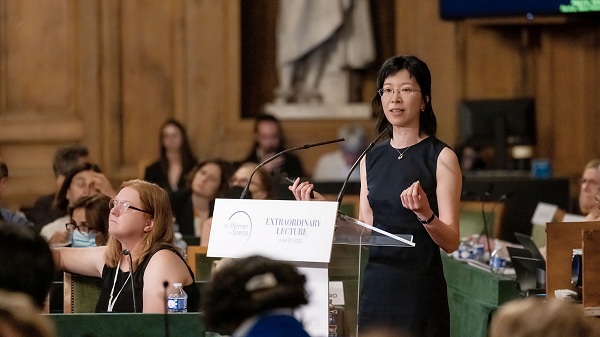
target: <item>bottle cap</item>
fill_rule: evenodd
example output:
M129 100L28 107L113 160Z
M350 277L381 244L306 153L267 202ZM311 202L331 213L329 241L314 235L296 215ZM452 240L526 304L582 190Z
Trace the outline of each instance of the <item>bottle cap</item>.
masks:
M182 285L182 283L174 283L172 284L176 287L181 287Z

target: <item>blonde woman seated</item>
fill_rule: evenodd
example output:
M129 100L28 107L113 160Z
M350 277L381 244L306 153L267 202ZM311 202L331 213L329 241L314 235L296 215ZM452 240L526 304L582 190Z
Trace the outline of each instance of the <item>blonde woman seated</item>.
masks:
M59 269L73 273L102 278L101 294L96 307L96 312L127 312L164 313L166 309L165 284L182 283L188 296L188 311L198 311L199 292L194 281L194 275L173 243L173 228L172 215L168 193L157 185L140 180L133 180L124 183L121 190L110 204L109 227L109 238L106 246L81 249L73 248L58 248L53 250L54 260ZM133 270L130 274L130 256L132 258ZM132 284L135 291L135 301L133 301ZM129 256L124 254L126 250L130 252Z

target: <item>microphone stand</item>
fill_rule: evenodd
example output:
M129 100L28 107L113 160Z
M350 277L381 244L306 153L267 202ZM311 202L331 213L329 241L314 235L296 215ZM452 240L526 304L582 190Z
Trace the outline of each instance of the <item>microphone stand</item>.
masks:
M165 310L164 317L164 321L165 337L169 337L170 332L169 334L168 314L168 296L167 291L169 284L166 280L163 283L165 301L164 310Z
M341 204L346 186L353 172L362 159L371 148L383 137L385 133L387 133L388 129L387 128L379 134L367 147L360 155L356 161L354 163L350 169L346 178L344 181L336 199L338 203L338 208Z
M307 149L313 147L330 144L340 142L346 140L343 138L332 140L311 144L308 144L284 150L274 155L257 165L251 174L246 185L245 186L240 196L240 199L244 199L244 198L247 193L252 179L257 170L266 164L280 156L286 153L298 150Z
M137 313L136 300L135 293L133 269L132 258L130 250L126 249L124 251L123 249L123 254L129 257L129 262L131 282L132 296L133 301L134 313Z

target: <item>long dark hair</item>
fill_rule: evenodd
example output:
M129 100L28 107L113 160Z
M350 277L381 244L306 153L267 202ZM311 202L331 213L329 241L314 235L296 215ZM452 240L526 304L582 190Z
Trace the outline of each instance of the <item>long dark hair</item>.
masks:
M377 79L377 89L382 88L386 78L393 75L402 70L405 69L409 72L410 76L415 78L420 87L422 96L425 102L425 109L420 111L419 124L419 135L425 134L429 136L435 136L437 129L437 122L435 114L432 107L431 84L431 74L428 67L425 62L414 56L408 55L402 55L390 58L383 63L379 71ZM390 139L392 135L392 127L384 113L379 94L376 93L372 100L372 106L374 114L378 115L377 132L382 132L388 128Z
M159 160L162 173L166 176L168 175L168 170L169 164L166 155L166 150L163 144L162 135L163 131L167 126L171 125L177 128L180 133L182 138L182 142L180 150L181 159L182 163L182 170L183 174L184 174L190 171L196 162L197 160L191 148L185 127L181 123L174 119L167 119L162 125L159 130L159 138L160 156Z

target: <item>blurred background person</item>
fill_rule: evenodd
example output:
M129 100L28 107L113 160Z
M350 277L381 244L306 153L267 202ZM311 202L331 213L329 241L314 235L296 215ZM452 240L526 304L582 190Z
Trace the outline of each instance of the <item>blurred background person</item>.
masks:
M561 337L565 336L592 337L600 336L600 328L597 318L585 316L580 305L560 300L543 300L533 297L523 299L513 300L499 307L492 317L489 332L489 337Z
M269 172L261 166L256 172L252 178L247 192L244 199L270 200L275 199L274 185L273 180ZM230 186L226 196L225 197L230 198L239 199L243 190L247 184L253 171L257 165L256 163L247 162L242 164L234 173L230 180ZM203 223L200 244L200 246L208 246L212 224L212 213L211 216Z
M275 198L274 187L274 183L272 178L268 171L262 167L256 171L249 185L248 191L252 199L269 200ZM238 169L234 173L230 180L230 186L235 187L244 188L247 184L249 179L257 164L252 162L247 162L240 165Z
M47 315L41 315L30 299L24 293L10 292L0 290L0 336L5 337L51 337L56 336L54 326Z
M21 292L29 295L40 311L44 308L47 296L49 292L54 275L55 269L51 251L45 239L36 233L34 229L26 226L8 224L0 221L0 289L16 292Z
M6 207L0 206L0 220L3 220L8 223L24 225L33 227L33 223L30 222L22 212L13 210ZM9 173L7 164L0 158L0 202L2 202L3 196L8 185L8 175Z
M600 182L600 159L592 159L585 166L580 179L579 180L579 185L578 206L581 214L586 215L597 210L598 205L595 197L599 190Z
M54 260L59 270L89 276L102 278L101 292L96 308L96 312L131 312L162 313L166 312L165 290L163 282L170 284L181 283L188 296L188 311L198 311L199 292L194 280L194 275L177 248L173 246L173 229L172 214L168 193L157 185L141 180L125 181L116 197L110 202L109 229L109 239L107 245L82 249L67 247L53 249ZM135 303L133 299L132 282L135 289ZM130 250L130 255L123 254L123 250ZM130 273L130 257L133 268Z
M292 264L273 260L260 256L251 256L246 258L234 260L224 260L218 265L209 282L204 288L201 305L207 330L238 337L269 337L273 336L304 337L309 337L302 325L293 315L294 309L308 303L305 287L306 277L298 272Z
M185 127L179 122L173 119L168 119L162 124L159 134L159 144L160 152L158 160L145 168L144 180L155 183L166 190L171 197L172 201L176 199L173 195L185 188L186 184L185 178L197 162L197 160L191 148Z
M231 163L222 159L217 158L199 162L192 170L188 176L188 186L180 199L173 204L174 209L175 221L178 226L178 231L183 235L193 235L197 237L201 237L205 221L212 216L215 199L226 196L228 190L232 167Z
M76 167L69 172L56 196L55 207L67 213L68 207L81 197L90 195L103 194L113 198L116 193L105 176L97 165L89 163L85 163ZM47 239L50 244L54 246L66 246L70 244L70 233L66 230L65 224L71 221L71 217L67 214L42 227L40 234Z
M35 202L31 209L25 210L25 214L35 225L37 231L39 232L43 226L57 219L66 215L66 210L62 210L54 207L54 200L64 181L67 174L74 168L87 162L89 158L89 152L87 146L76 144L59 147L55 152L52 164L55 181L55 191L46 195L40 196Z
M108 237L108 220L110 211L109 207L110 197L100 194L96 194L89 196L84 196L76 200L73 205L69 207L69 215L72 219L66 224L66 228L71 234L71 247L86 247L101 246L106 244Z
M349 173L352 166L366 147L366 142L365 131L360 125L354 124L348 124L341 127L338 131L338 138L343 138L346 140L340 143L339 148L335 151L323 154L318 160L312 175L312 179L316 182L321 181L344 181ZM350 177L350 182L360 182L360 169L355 169Z
M274 116L266 114L262 114L256 118L254 128L254 145L248 156L240 162L253 162L260 163L287 148L286 147L281 122ZM280 176L286 177L286 176L295 178L306 175L299 157L291 153L286 153L263 166L274 178L277 183Z

